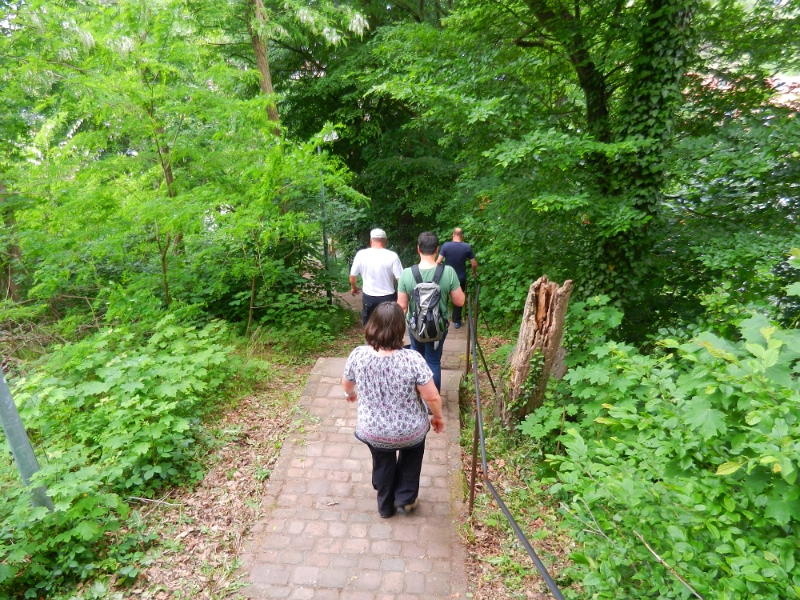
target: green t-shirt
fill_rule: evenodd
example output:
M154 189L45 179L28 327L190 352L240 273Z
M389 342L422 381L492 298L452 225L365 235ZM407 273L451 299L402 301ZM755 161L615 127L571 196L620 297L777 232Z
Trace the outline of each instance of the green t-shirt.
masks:
M441 290L440 301L440 311L444 319L449 319L448 306L448 301L450 297L450 293L460 287L460 282L456 273L453 267L445 265L439 284ZM413 290L416 284L411 268L405 268L399 279L398 288L399 292L403 292L409 295L409 301L408 314L412 314L415 308L413 296ZM420 269L420 274L423 282L432 282L436 268L430 268L428 269Z

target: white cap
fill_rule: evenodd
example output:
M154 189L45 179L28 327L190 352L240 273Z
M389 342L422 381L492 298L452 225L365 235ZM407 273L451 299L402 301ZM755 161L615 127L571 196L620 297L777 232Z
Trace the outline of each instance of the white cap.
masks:
M381 229L377 228L370 231L370 238L373 239L386 239L387 237L385 231Z

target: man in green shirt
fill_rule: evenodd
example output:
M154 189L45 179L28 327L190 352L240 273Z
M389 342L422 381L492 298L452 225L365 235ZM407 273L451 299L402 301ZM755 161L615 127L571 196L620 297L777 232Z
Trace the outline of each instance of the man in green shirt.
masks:
M419 234L417 251L420 256L420 261L418 266L423 282L432 282L436 268L439 245L438 237L432 231ZM448 320L448 296L455 306L463 306L466 297L460 286L460 282L454 269L450 266L445 266L438 284L441 290L440 299L440 311L444 319ZM437 390L441 390L441 358L447 330L439 342L420 342L410 336L411 348L417 351L425 358L426 362L433 373L433 377ZM413 313L415 308L412 293L416 283L411 268L406 268L401 274L398 285L398 303L408 317Z

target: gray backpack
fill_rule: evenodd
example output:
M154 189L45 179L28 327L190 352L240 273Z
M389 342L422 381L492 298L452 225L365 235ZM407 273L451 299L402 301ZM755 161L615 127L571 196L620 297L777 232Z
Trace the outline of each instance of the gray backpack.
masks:
M408 323L410 335L420 342L433 342L441 340L446 330L447 324L440 311L441 290L439 283L446 265L439 263L436 268L432 282L424 282L417 264L411 267L416 284L412 292L414 303L414 311L410 314Z

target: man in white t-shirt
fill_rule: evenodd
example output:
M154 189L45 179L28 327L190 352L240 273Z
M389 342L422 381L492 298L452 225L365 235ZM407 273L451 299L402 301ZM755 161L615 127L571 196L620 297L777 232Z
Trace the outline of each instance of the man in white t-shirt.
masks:
M403 270L399 257L395 252L386 249L387 240L385 231L381 229L373 229L370 234L370 247L359 251L356 255L350 273L351 292L355 297L360 291L357 285L357 277L361 274L363 291L362 300L362 321L365 325L375 307L384 302L390 301L397 302L397 295L395 284Z

